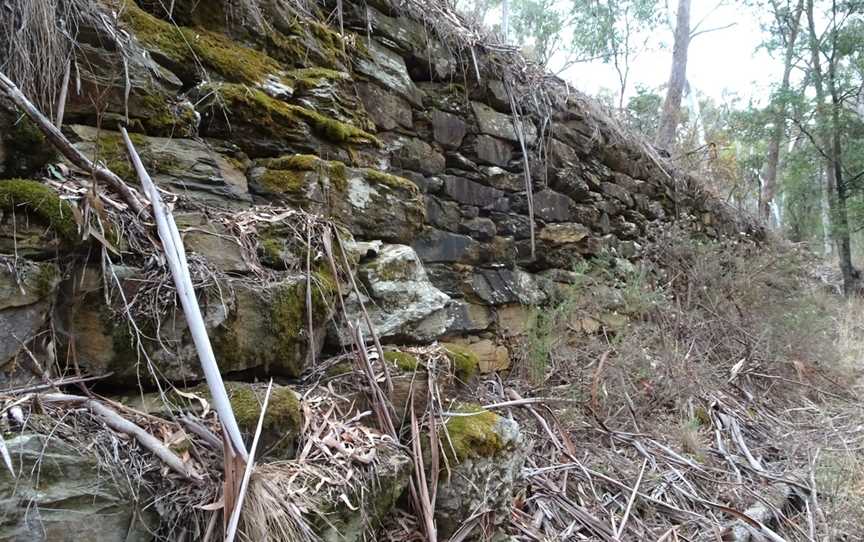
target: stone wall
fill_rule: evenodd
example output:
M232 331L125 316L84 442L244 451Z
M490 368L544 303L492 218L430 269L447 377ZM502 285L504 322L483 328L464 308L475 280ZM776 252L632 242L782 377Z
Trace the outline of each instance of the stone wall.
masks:
M737 219L691 177L677 170L637 137L627 135L596 106L558 80L538 73L511 49L468 42L439 22L420 20L412 3L400 9L386 1L344 3L344 37L318 17L333 7L319 4L316 15L296 13L280 2L260 3L261 14L232 12L230 24L191 1L174 1L174 20L191 26L172 27L159 3L103 0L102 5L124 34L82 28L79 56L81 90L71 89L64 130L77 147L135 183L114 128L128 123L145 163L159 186L182 196L177 206L189 251L244 285L207 313L216 336L253 337L272 307L246 295L251 271L234 244L221 242L216 212L238 212L268 204L301 208L334 219L350 230L365 298L377 331L389 342L427 342L443 338L472 344L487 371L508 366L508 352L499 339L519 329L526 306L545 303L581 260L599 257L638 259L648 223L692 215L707 236L759 232ZM75 293L87 300L77 313L60 288L57 321L70 334L80 333L78 349L84 368L124 372L117 364L133 354L99 307L101 280L95 277L92 292ZM0 102L0 119L22 136L0 136L0 176L31 175L53 157L28 126ZM296 377L304 365L275 355L309 359L302 346L278 350L266 340L245 339L242 360L232 351L230 371L265 367ZM165 373L181 380L201 376L183 365L191 350ZM13 350L37 333L43 317L0 351ZM129 282L141 271L141 257L126 255ZM331 348L345 337L339 330L330 330ZM297 282L288 278L273 287L280 293ZM350 311L357 310L360 300L353 293L346 301ZM122 49L132 90L127 100ZM264 253L275 239L261 237L257 240ZM530 172L531 193L526 190L526 166Z

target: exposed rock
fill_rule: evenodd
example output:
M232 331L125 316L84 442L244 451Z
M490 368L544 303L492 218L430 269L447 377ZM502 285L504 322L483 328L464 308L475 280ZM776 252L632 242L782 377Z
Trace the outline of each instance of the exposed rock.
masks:
M133 134L131 138L148 172L157 184L181 194L217 205L247 205L250 201L246 177L237 161L218 153L210 146L198 140L175 138L149 137ZM120 133L81 125L74 125L69 127L79 141L74 146L87 156L101 160L110 169L128 181L138 180L128 160L124 144Z
M483 268L475 271L471 282L474 294L488 304L497 305L512 303L519 303L531 305L536 305L541 303L546 299L546 295L540 287L535 276L519 269L515 270L500 268L487 269Z
M363 299L376 333L382 338L393 338L416 342L429 341L444 333L449 323L446 307L451 298L432 285L419 258L411 247L403 245L381 245L373 258L361 264L357 272L371 298ZM359 303L355 292L346 299L346 308L352 321L356 321L361 315ZM350 342L350 338L343 332L343 342ZM370 335L367 328L364 335Z
M487 218L478 217L462 222L460 228L460 232L466 234L479 241L489 241L493 239L496 233L496 227L493 221Z
M449 418L442 432L441 440L451 462L452 471L442 476L438 486L437 503L435 512L440 538L447 539L468 518L478 513L489 515L492 524L502 524L509 517L515 485L521 477L521 470L528 451L525 446L524 439L516 422L470 405L466 405L461 408L463 412L476 414L469 416L456 416Z
M348 168L342 162L322 160L312 155L286 155L278 158L258 160L250 171L250 188L255 194L300 207L308 211L340 219L354 235L361 238L400 242L411 242L425 221L425 209L417 186L407 179L369 168Z
M408 73L404 59L390 50L384 47L374 40L366 40L366 44L369 56L357 56L355 68L358 72L371 78L383 87L391 90L415 106L420 107L423 102L423 93L414 83Z
M451 322L445 333L449 334L477 332L485 330L492 324L492 314L490 309L486 306L455 300L448 305L447 310Z
M104 469L97 457L87 450L65 444L62 439L45 437L31 433L23 433L12 437L6 437L6 446L21 477L13 477L5 467L0 474L0 509L4 519L0 528L0 540L48 542L74 539L101 542L147 542L153 539L152 531L159 525L152 508L145 508L144 503L127 494Z
M318 355L324 336L323 327L333 306L333 284L327 276L315 276L312 296L315 342L311 353L306 329L305 280L301 277L290 277L266 286L242 279L231 279L220 285L219 291L199 293L199 302L220 368L225 373L256 369L270 374L295 377L304 369L312 354ZM63 283L65 303L58 306L55 324L60 332L75 338L79 366L95 374L114 372L110 380L126 385L137 385L140 379L150 379L146 360L137 348L137 341L125 318L116 317L122 309L105 307L100 272L92 268L87 268ZM162 322L158 329L149 319L137 322L142 331L141 346L162 377L174 381L198 380L204 377L181 310L174 308L161 316ZM141 285L140 271L133 269L115 269L127 299L131 299Z
M50 262L38 263L20 259L15 261L11 258L0 258L0 367L4 367L34 338L44 325L53 303L60 278L60 273L56 265Z
M535 216L549 222L564 222L573 218L569 208L573 203L571 199L563 195L548 189L537 192L533 195L534 209Z
M480 257L480 243L468 236L446 232L432 228L428 228L417 238L412 246L423 262L447 262L476 263Z
M426 215L428 223L437 228L450 231L458 231L461 219L461 214L460 207L457 203L449 201L444 201L434 197L430 196L426 198Z
M510 365L509 351L506 346L497 344L488 339L476 339L472 340L470 339L460 340L457 343L470 352L477 360L478 368L481 373L489 373L508 369Z
M513 149L511 144L496 138L485 135L478 135L475 140L475 152L479 162L495 166L506 167L512 159Z
M43 259L55 256L60 252L76 248L81 243L74 209L67 201L63 200L55 190L47 185L37 181L22 179L0 180L0 254L7 254L25 258Z
M505 199L505 193L499 190L465 179L448 175L444 179L444 193L454 200L462 204L477 206L483 208L498 208L501 200Z
M516 129L514 125L514 119L509 115L498 112L483 103L477 102L472 102L471 106L478 124L480 131L485 134L517 143L519 142ZM528 117L521 117L521 123L526 146L533 144L537 136L536 128Z
M443 155L426 142L419 139L388 134L382 137L385 141L389 150L392 154L392 161L393 165L400 168L419 172L428 175L435 175L444 171L445 167L445 159Z
M528 306L516 304L512 305L501 306L496 308L498 330L506 336L522 336L527 330L530 316Z
M538 234L538 239L549 243L554 246L572 244L578 243L591 234L591 231L583 225L578 223L562 223L560 224L550 224L541 229Z
M229 273L244 273L249 272L250 268L244 257L242 248L229 233L226 227L218 222L214 221L202 213L175 213L175 219L187 253L199 255L203 257L218 270Z
M357 83L358 93L371 119L381 131L390 131L398 128L407 129L413 129L413 117L411 107L406 101L398 96L386 91L376 84L363 82Z
M434 140L446 148L458 148L466 134L467 126L465 122L458 116L439 110L433 110L431 117L433 128Z

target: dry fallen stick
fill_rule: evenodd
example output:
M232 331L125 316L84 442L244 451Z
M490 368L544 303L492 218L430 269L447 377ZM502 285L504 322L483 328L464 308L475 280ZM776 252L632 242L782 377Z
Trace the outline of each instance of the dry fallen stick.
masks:
M248 454L228 397L197 300L189 271L184 247L172 215L163 203L157 189L143 165L124 127L121 131L130 158L144 189L150 200L163 248L187 322L202 367L215 409L236 454L244 461L248 461Z
M96 164L75 148L56 126L37 109L20 90L4 73L0 72L0 91L4 92L39 128L50 142L72 163L83 170L93 175L95 179L103 182L117 192L135 213L140 213L145 209L136 191L129 186L118 176L106 167Z
M86 397L60 393L50 393L37 396L40 400L48 402L77 404L82 405L101 418L108 426L116 431L132 436L145 448L155 455L170 468L188 480L196 480L200 478L189 471L180 458L155 437L134 423L124 418L101 402Z

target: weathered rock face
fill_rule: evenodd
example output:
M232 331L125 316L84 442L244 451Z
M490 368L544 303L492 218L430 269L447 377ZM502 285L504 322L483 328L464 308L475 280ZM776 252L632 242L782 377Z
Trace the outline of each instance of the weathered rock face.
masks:
M453 464L451 471L442 477L438 487L436 518L441 538L449 537L466 520L476 514L489 514L494 525L506 521L511 509L514 486L520 478L523 465L528 452L517 422L492 413L474 408L464 408L462 412L471 415L451 417L441 435L444 448Z
M129 496L121 494L112 479L103 472L95 456L64 443L59 439L50 439L31 433L24 433L6 441L6 445L21 476L16 481L5 467L0 474L0 506L3 518L0 528L0 539L7 541L40 541L51 542L71 539L90 540L97 542L147 542L153 539L152 531L158 526L158 518L143 508L143 503L136 504Z
M362 243L352 249L363 253L366 262L361 260L358 270L358 276L364 287L365 292L360 299L354 292L346 299L346 308L350 322L363 321L360 300L365 304L375 332L383 339L402 340L413 342L429 342L445 333L452 319L446 309L451 298L436 288L428 279L420 259L411 247L403 245L387 245L379 243ZM349 345L351 339L344 330L340 333L344 343ZM369 336L369 329L363 324L364 335Z

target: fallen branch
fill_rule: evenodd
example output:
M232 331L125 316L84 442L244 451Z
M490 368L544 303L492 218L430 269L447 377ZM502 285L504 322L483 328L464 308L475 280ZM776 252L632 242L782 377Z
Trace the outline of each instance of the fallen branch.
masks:
M120 128L129 155L141 183L150 200L163 248L187 322L202 367L215 409L236 454L244 461L248 461L248 454L228 397L197 300L187 265L185 250L176 225L170 212L163 204L159 193L142 163L125 129Z
M136 191L128 185L118 176L107 168L92 161L72 145L57 127L36 108L20 90L4 73L0 71L0 90L8 96L39 128L50 142L72 163L86 172L91 173L96 180L103 182L116 191L135 213L141 213L144 209L144 205Z
M132 436L146 449L152 453L170 468L188 480L199 480L198 476L188 470L180 458L155 437L134 423L121 416L116 412L100 402L86 397L60 393L50 393L37 396L40 400L48 402L80 404L98 416L110 428L121 433Z

